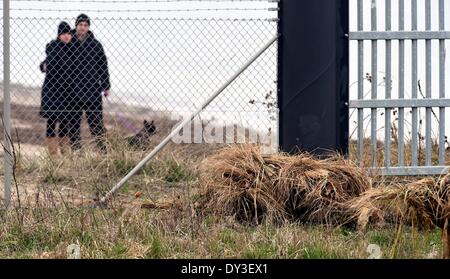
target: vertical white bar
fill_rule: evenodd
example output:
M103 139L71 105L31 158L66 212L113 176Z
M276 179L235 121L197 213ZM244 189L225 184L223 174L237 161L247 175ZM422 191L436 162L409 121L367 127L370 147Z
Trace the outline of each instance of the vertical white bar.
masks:
M385 112L385 155L384 153L385 159L385 167L389 167L391 164L391 109L386 107ZM392 44L391 40L385 40L386 47L385 66L386 70L385 83L385 99L391 99L391 70L392 48ZM391 31L391 0L385 0L385 21L386 31Z
M404 148L404 126L405 118L404 120L405 112L404 114L405 108L399 108L399 116L398 121L399 125L398 134L398 165L401 167L405 165L404 156L405 155ZM400 40L399 43L399 99L404 99L405 93L405 44L404 40ZM402 31L404 30L404 17L405 11L404 0L399 0L399 30Z
M377 165L377 109L372 107L371 112L371 145L372 167L376 167ZM378 84L377 75L378 66L377 63L378 58L377 54L378 54L377 40L372 40L372 74L371 72L372 77L371 82L372 83L371 90L371 99L377 99L377 82ZM371 30L376 32L377 28L377 5L376 0L372 0L371 11Z
M413 107L412 112L412 125L411 146L412 151L411 166L418 166L418 109ZM418 95L418 72L417 74L418 66L418 40L412 40L412 82L411 93L413 99L417 99ZM417 0L412 0L412 29L413 31L417 30L418 26L417 14Z
M428 107L426 109L426 114L425 118L426 122L425 129L426 127L425 134L425 166L431 166L432 162L432 147L431 128L432 130L431 123L431 118L432 108ZM431 40L427 38L426 43L426 98L432 98L432 82L431 77L432 79L431 66L432 68L431 61ZM426 26L426 30L431 30L431 0L425 0Z
M439 110L439 165L444 166L445 164L445 107L440 107ZM439 98L445 98L445 53L445 40L439 40L439 48L440 52L439 59ZM439 0L439 30L445 30L445 9L444 0Z
M358 99L364 99L364 40L359 40L358 43ZM363 164L364 148L364 109L358 107L358 117L357 126L358 124L357 149L358 159L361 166ZM358 8L357 6L358 12L358 31L363 31L363 0L358 0Z
M3 0L3 61L4 59L3 68L4 72L3 81L3 100L4 104L3 111L4 135L4 144L5 148L4 153L4 204L7 209L11 206L11 195L12 173L12 162L10 141L8 137L11 135L11 129L10 116L11 112L10 105L10 34L10 0Z

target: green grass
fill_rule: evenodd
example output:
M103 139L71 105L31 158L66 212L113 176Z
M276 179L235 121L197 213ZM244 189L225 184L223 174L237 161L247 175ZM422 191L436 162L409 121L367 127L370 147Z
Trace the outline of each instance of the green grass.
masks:
M123 176L127 174L134 168L135 164L135 162L133 162L118 158L117 158L113 160L114 167L116 170L118 174Z
M28 209L21 211L26 221L22 226L15 211L0 212L0 221L3 225L0 229L0 258L40 258L44 257L65 258L67 246L74 243L80 245L82 258L246 258L250 259L281 258L325 259L344 258L366 258L370 255L365 251L370 243L380 245L384 258L389 256L396 233L395 227L370 231L364 234L360 233L342 234L342 229L333 229L320 226L312 226L287 224L278 226L268 224L261 226L249 228L243 225L210 218L193 217L185 212L176 217L172 211L151 211L138 208L114 211L70 208L39 209L39 214ZM410 229L406 228L398 247L397 258L427 258L432 251L436 251L435 258L441 255L442 247L439 230L426 234L416 232L415 237Z
M277 258L277 248L273 245L269 243L263 243L256 243L247 248L244 252L244 258L251 259L262 259Z
M164 248L163 244L158 236L154 236L150 244L150 247L149 252L146 256L150 258L157 258L157 259L165 257L164 256Z
M304 247L303 250L303 258L306 259L334 259L338 258L338 256L325 247L319 246L309 245L311 246Z
M393 242L395 238L395 231L375 231L369 233L369 240L371 244L376 244L384 248L390 247L390 246Z
M368 258L367 248L370 243L380 245L384 258L389 258L393 253L393 245L397 237L397 227L371 228L364 234L347 228L332 228L318 225L284 224L275 225L268 223L257 226L250 226L237 223L230 218L220 218L216 216L198 216L189 211L140 209L140 204L147 199L154 201L180 196L185 205L201 200L202 196L198 194L198 178L197 167L203 156L190 157L188 152L171 149L164 151L148 164L120 190L119 195L109 210L92 209L76 205L81 196L87 199L103 194L110 189L144 157L146 152L125 149L119 141L111 143L109 154L104 155L91 152L84 152L52 159L31 160L29 165L24 164L19 171L19 188L28 190L28 196L21 193L23 209L16 211L0 211L0 258L67 258L67 245L74 244L80 245L82 258L246 258L251 259L274 258L326 259L343 258ZM436 258L442 255L441 234L439 230L427 233L415 231L407 227L402 233L395 254L395 258L426 258L433 254ZM37 188L41 189L39 205L35 202ZM134 194L137 190L142 192L142 200L136 200Z

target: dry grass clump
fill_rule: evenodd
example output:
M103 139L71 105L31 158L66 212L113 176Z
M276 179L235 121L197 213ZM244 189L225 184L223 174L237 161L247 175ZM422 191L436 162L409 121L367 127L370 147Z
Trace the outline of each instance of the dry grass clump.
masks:
M447 176L442 179L427 178L407 184L396 184L384 187L370 189L358 197L348 202L349 211L354 211L354 216L358 221L358 227L364 230L369 223L382 223L386 222L405 223L415 225L421 229L425 229L437 227L443 228L445 221L449 216L450 186L449 188L450 177Z
M280 172L280 177L277 186L278 193L284 193L285 201L285 207L294 220L315 222L331 224L342 224L347 214L346 202L351 199L358 196L362 193L370 188L369 178L358 168L349 161L339 156L337 156L322 160L315 159L309 155L301 155L299 156L290 156L286 158L286 162Z
M268 218L279 221L289 219L300 222L313 221L324 223L336 223L344 220L347 213L344 206L348 200L359 195L370 187L368 178L354 165L340 157L335 157L323 160L318 160L309 155L303 154L292 156L282 154L262 155L258 146L250 145L241 145L223 149L218 153L205 159L201 165L200 170L206 210L219 215L232 215L241 221L248 221L260 223L264 218Z
M348 202L348 210L355 212L351 217L357 219L358 228L363 231L369 224L374 223L379 225L383 225L387 222L392 223L399 223L409 221L419 224L413 220L421 219L420 223L424 226L428 226L432 223L431 218L426 211L419 209L425 206L424 202L419 202L426 199L432 192L428 190L435 184L434 178L427 178L408 184L396 184L384 187L374 188L365 192L360 196Z
M381 224L387 221L393 222L400 225L408 224L423 230L431 230L437 227L442 229L442 236L444 247L444 258L450 258L450 232L449 228L450 208L450 174L441 179L427 178L408 184L399 184L368 190L360 196L348 202L348 210L354 212L352 218L357 219L359 229L364 230L369 223L376 223Z
M283 164L282 160L273 159L270 163L266 163L265 158L260 153L258 148L248 145L226 148L218 153L207 158L201 163L200 170L200 179L203 186L205 207L207 211L223 216L234 215L239 221L254 221L261 222L263 218L268 216L278 219L282 219L286 217L286 212L283 206L283 197L278 195L274 195L275 191L274 185L278 179L279 171Z

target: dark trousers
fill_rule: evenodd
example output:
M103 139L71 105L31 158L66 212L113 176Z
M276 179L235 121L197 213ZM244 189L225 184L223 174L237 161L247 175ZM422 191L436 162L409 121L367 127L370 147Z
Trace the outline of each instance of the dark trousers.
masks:
M69 137L73 148L77 149L81 148L81 124L83 113L84 111L86 114L87 120L89 127L90 133L96 140L98 146L102 149L104 149L103 139L102 138L106 131L103 120L103 113L102 102L101 98L97 98L94 100L80 103L80 104L75 111L71 113L70 124Z

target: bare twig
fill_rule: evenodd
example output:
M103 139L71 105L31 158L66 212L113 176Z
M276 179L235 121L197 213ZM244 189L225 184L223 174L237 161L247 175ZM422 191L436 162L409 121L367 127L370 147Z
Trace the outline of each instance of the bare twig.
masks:
M423 93L420 81L419 79L418 84L418 88L420 93L423 98L427 98L426 97ZM431 111L435 118L439 125L440 120L439 122L439 119L433 109L432 107L431 110Z
M7 155L11 157L12 161L12 172L13 179L17 194L18 200L18 208L21 208L21 202L18 184L17 181L17 168L18 162L17 157L18 157L13 140L10 134L6 131L3 117L1 118L2 122L3 129L5 136L7 143L5 143L11 146L11 150L8 149L2 141L2 146ZM15 129L16 133L19 143L19 138L17 128L16 131ZM20 147L20 142L19 145Z

